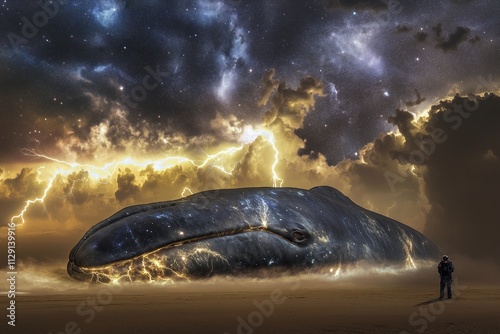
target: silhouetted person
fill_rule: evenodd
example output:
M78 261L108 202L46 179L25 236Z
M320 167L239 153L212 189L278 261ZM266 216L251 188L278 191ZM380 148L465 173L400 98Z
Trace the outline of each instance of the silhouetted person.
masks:
M445 285L447 288L447 295L448 299L452 299L452 291L451 287L452 283L452 272L454 271L454 267L452 262L448 260L448 256L444 254L443 259L439 264L437 268L440 275L440 299L444 299L444 291Z

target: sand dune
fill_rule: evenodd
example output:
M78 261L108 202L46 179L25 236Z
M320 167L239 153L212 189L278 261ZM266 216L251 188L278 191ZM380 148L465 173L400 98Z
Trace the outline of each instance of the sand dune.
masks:
M449 333L500 333L500 287L482 286L475 284L467 286L457 282L455 286L455 298L450 301L437 301L436 280L412 282L410 276L403 282L389 278L377 277L373 280L359 280L339 281L297 278L266 280L220 280L169 285L90 285L84 290L68 290L61 293L45 294L41 291L16 296L16 328L8 327L4 319L1 333L222 333ZM2 296L2 305L6 305L6 297Z

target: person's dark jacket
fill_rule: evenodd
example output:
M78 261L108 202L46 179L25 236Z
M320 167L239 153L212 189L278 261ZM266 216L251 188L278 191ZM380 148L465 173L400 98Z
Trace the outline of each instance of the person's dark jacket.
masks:
M440 262L437 268L441 278L450 278L451 280L452 274L453 270L454 272L454 267L452 262L450 261L444 261L444 260Z

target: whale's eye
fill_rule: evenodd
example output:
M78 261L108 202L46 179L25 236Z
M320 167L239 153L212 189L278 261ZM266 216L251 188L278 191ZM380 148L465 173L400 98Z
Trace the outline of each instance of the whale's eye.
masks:
M307 240L308 236L308 235L306 232L298 230L294 230L292 233L292 238L294 242L301 243Z

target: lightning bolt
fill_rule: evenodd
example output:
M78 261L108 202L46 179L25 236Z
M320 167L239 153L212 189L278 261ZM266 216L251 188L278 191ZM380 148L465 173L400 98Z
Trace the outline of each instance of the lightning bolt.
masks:
M413 243L405 233L404 238L404 249L406 254L405 265L406 269L416 269L417 267L414 260L412 256L413 250Z
M17 226L23 225L25 222L24 215L27 211L29 207L33 204L39 203L43 205L48 192L52 187L53 183L55 179L59 174L56 174L51 177L47 186L44 191L43 195L39 198L32 199L28 200L23 208L19 214L12 217L11 218L11 223L13 223ZM22 221L20 223L16 224L14 223L18 220ZM44 206L44 210L45 212L45 208Z
M83 272L91 275L94 282L105 283L119 283L123 281L128 281L133 282L138 281L142 281L150 283L164 283L171 284L180 281L186 281L190 282L188 265L191 260L199 265L205 264L207 268L213 269L213 260L229 263L220 253L205 247L197 247L193 250L180 252L179 256L171 259L166 254L161 254L162 249L133 258L117 262L107 266L95 268L80 268ZM181 259L180 263L177 259ZM172 264L168 265L169 261Z
M265 228L267 228L268 220L269 208L266 202L262 199L261 200L261 205L258 207L258 211L262 225Z
M32 199L27 200L19 214L11 217L11 221L17 226L25 224L25 215L29 208L34 204L43 204L51 188L53 187L56 177L70 174L76 170L85 170L88 174L90 179L98 180L101 184L110 183L120 166L133 166L139 168L145 168L152 165L155 170L166 170L182 164L190 164L199 169L211 166L218 170L225 175L232 176L237 162L229 169L225 167L225 159L229 158L238 152L242 151L249 142L247 142L235 147L231 147L220 151L214 154L206 154L206 158L201 163L184 156L169 156L162 159L143 161L139 161L131 157L127 157L117 161L113 161L100 166L90 164L74 162L70 162L39 153L33 150L25 149L24 154L32 157L49 161L67 167L69 170L58 169L49 179L42 196ZM274 152L274 160L271 166L270 171L272 176L271 181L273 187L282 187L284 180L278 176L276 171L279 161L279 157L280 153L277 147L273 133L266 129L255 129L246 129L245 135L255 141L257 137L262 137L271 147ZM72 195L76 182L80 181L84 182L89 181L85 178L73 181L70 190L63 198ZM180 196L185 197L187 193L194 193L186 186Z
M182 192L181 195L183 197L189 196L185 193L189 192L189 195L192 195L193 193L190 188L186 187L185 187Z
M275 139L273 133L265 129L257 129L259 130L255 130L255 134L264 138L271 146L274 152L274 161L271 168L272 174L272 181L273 187L282 187L284 181L277 174L276 169L279 162L279 151L276 146Z
M86 177L82 177L82 178L74 180L71 185L70 190L61 198L64 199L65 199L70 196L73 198L73 201L76 201L74 196L73 192L75 188L75 185L79 182L83 182L87 181Z

